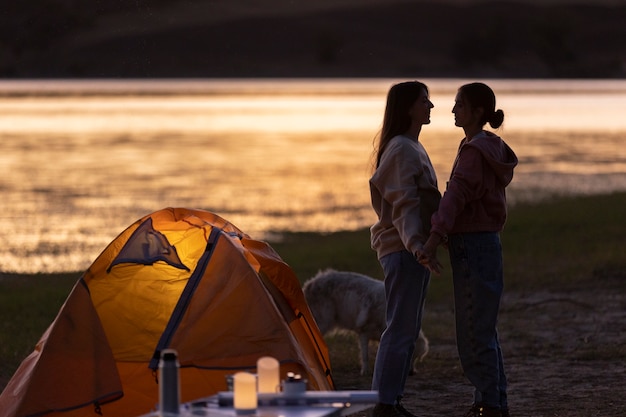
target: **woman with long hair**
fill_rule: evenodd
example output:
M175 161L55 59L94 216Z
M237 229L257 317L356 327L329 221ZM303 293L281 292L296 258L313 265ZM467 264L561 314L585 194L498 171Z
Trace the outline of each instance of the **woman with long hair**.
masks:
M371 228L371 246L376 252L384 273L384 281L386 296L386 328L381 337L373 372L372 389L379 391L379 403L373 408L373 417L410 417L414 416L400 403L404 390L405 382L410 370L413 351L420 330L425 299L430 278L430 271L418 262L417 257L429 235L431 214L436 211L441 197L437 184L436 175L426 150L418 140L423 125L430 123L430 112L433 107L426 84L416 81L408 81L393 85L388 92L382 127L375 149L375 170L370 180L371 203L379 219Z

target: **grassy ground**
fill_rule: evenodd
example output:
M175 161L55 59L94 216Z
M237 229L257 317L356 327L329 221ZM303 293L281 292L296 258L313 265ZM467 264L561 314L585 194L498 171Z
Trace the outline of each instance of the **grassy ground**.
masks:
M510 211L509 220L502 236L505 259L506 291L508 301L503 308L501 324L504 336L515 339L515 346L508 350L513 374L519 382L518 390L528 397L534 382L522 383L527 373L528 355L537 361L545 356L547 363L557 363L557 358L572 361L548 373L553 377L564 369L573 370L572 364L588 364L613 368L616 361L623 367L626 362L626 348L620 332L606 336L611 320L623 321L621 316L609 315L626 309L626 301L612 297L626 293L626 249L624 212L626 193L612 195L556 199L550 202L514 206ZM4 387L23 358L31 352L38 339L53 319L80 274L74 273L48 275L18 275L0 274L0 390ZM272 245L303 282L321 269L330 268L360 272L379 278L383 276L374 254L369 247L369 230L328 234L306 233L291 233ZM431 350L423 366L428 378L411 381L413 390L445 397L456 385L465 394L467 385L459 371L454 346L454 338L450 270L446 254L441 250L439 256L445 267L443 274L432 279L428 297L424 328L431 342ZM346 334L327 337L335 381L340 389L368 388L370 378L358 375L357 347L354 338ZM584 414L561 413L555 404L543 410L536 408L533 415L548 416L571 415L598 415L583 407ZM607 415L616 415L613 411L626 412L626 403L609 406ZM620 387L626 382L626 377L615 376ZM415 407L426 398L413 398ZM592 344L590 338L602 339L602 343ZM535 329L541 323L547 328ZM568 335L568 328L576 335Z

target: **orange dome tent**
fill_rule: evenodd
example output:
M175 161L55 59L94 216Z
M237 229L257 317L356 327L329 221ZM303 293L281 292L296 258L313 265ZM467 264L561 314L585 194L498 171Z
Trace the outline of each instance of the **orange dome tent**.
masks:
M77 282L54 321L41 338L35 349L22 363L0 396L0 417L21 417L38 415L72 417L98 415L120 417L141 415L156 409L158 401L157 369L161 350L168 348L178 350L180 364L181 402L187 402L226 390L226 376L241 370L255 371L258 357L269 355L280 360L282 379L288 371L300 374L308 381L310 390L333 390L327 348L304 299L299 282L291 269L267 243L254 240L222 218L207 211L178 208L167 208L148 215L134 223L113 240Z

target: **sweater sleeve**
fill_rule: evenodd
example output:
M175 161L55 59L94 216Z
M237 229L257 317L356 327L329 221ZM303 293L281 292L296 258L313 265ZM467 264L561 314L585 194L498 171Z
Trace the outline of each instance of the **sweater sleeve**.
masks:
M483 176L483 158L479 150L471 146L465 146L459 151L459 155L446 189L442 197L438 210L433 215L431 220L432 224L431 233L435 233L442 236L450 232L453 228L458 215L462 212L468 202L478 199L484 193Z

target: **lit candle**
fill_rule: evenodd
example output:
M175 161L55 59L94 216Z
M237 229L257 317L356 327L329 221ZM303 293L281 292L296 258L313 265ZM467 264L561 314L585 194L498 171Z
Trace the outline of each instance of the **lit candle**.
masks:
M234 374L233 378L234 406L236 414L250 414L255 413L257 406L256 378L253 374L246 372L239 372Z
M278 360L272 357L266 356L268 357L261 357L257 362L258 386L258 393L276 393L280 385L279 364Z

